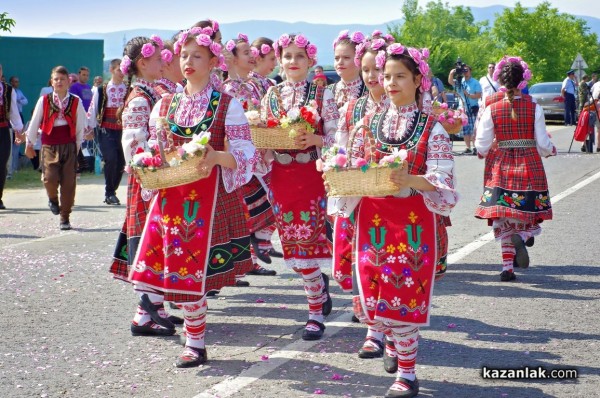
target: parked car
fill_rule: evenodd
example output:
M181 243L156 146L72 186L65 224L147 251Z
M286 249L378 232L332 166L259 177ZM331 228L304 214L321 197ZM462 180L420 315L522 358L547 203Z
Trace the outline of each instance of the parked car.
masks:
M446 101L450 109L457 109L459 104L458 102L458 98L456 97L456 93L452 92L446 92Z
M561 95L562 82L545 82L543 83L539 83L532 85L529 89L529 93L539 105L543 108L546 119L555 119L564 120L564 110L565 108L564 99Z
M327 78L328 82L328 84L331 84L339 81L340 77L335 70L324 70L323 73ZM314 76L314 72L310 72L307 80L311 83Z

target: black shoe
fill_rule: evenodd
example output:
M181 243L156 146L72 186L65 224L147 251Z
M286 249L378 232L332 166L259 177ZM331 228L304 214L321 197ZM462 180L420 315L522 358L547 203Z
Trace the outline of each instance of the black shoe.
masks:
M273 248L271 248L268 253L270 257L281 258L283 258L283 253L282 253L278 251ZM600 150L599 151L600 153Z
M175 333L175 329L157 328L151 326L157 325L153 321L149 321L149 322L143 325L137 325L131 324L130 329L133 336L170 336Z
M411 398L417 396L419 392L419 383L417 378L413 381L403 378L399 378L398 382L399 381L405 385L410 388L407 390L401 391L390 389L386 392L385 398Z
M359 318L355 315L352 315L351 321L354 323L360 323L360 322Z
M176 363L176 367L181 368L185 368L196 367L206 362L207 362L207 354L206 349L197 348L188 346L186 346L183 352L177 359Z
M254 252L258 259L267 264L271 264L272 261L269 254L269 251L261 250L260 250L259 246L259 242L264 240L257 239L254 233L253 232L250 236L250 242L254 251Z
M472 152L471 148L466 148L464 152L466 154L471 154Z
M104 203L108 204L109 205L120 205L120 202L116 195L110 195L106 197L105 198Z
M514 272L506 271L502 271L502 272L500 275L500 280L504 282L516 280L516 276Z
M0 202L0 210L2 210L6 209L5 205L3 203L1 199Z
M57 215L61 212L60 211L58 203L50 200L48 201L48 205L52 214Z
M207 298L208 297L213 297L217 295L218 293L218 291L213 290L206 293Z
M169 302L169 305L171 309L179 309L175 303L171 302Z
M71 225L69 221L63 221L65 222L60 222L59 228L63 231L70 230L72 229Z
M323 273L322 272L322 277L324 281L324 286L323 291L327 296L327 298L325 303L323 303L322 310L323 315L326 316L330 314L332 310L332 301L331 297L329 293L329 279L327 275Z
M324 334L325 326L324 324L315 320L309 320L306 322L306 326L310 324L312 324L318 327L320 329L317 331L315 331L304 329L302 336L302 339L308 341L316 340L320 340Z
M371 338L367 338L365 342L369 341L373 342L378 346L374 347L370 345L364 345L359 349L358 353L358 357L363 359L382 358L384 351L384 342Z
M525 246L530 247L534 246L534 243L535 241L533 236L529 238L525 241Z
M183 318L173 315L169 315L167 318L169 321L175 325L183 325L184 321Z
M516 262L519 266L519 268L529 268L529 257L527 249L523 240L520 235L516 234L511 235L511 240L514 246L516 251L515 256Z
M476 156L477 154L477 150L478 149L474 148L473 147L472 154Z
M246 274L248 275L269 276L274 276L278 273L274 270L270 270L263 267L257 264L256 264L254 268Z
M581 150L581 152L587 152L585 145L582 145Z
M384 350L383 360L384 364L384 369L387 373L392 374L396 373L398 368L398 361L396 356L392 356L388 355L387 350ZM385 339L385 343L386 347L395 349L395 344L386 337Z
M235 286L238 287L249 287L250 285L251 284L247 281L243 280L236 280Z
M165 307L162 304L158 305L154 305L150 300L147 294L143 294L140 299L139 306L149 314L152 320L152 321L166 329L170 329L175 330L175 325L167 318L163 318L159 315L158 310Z

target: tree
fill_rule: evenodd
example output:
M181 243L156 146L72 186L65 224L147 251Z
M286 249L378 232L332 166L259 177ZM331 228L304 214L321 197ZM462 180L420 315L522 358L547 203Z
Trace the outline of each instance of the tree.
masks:
M2 12L4 13L0 13L0 31L10 32L12 27L14 27L16 23L14 19L8 18L8 13L6 12Z
M492 31L494 37L500 48L507 54L520 56L529 63L533 73L533 82L546 81L559 81L565 77L565 73L570 67L577 54L581 53L588 64L595 70L600 66L600 46L597 35L589 32L589 28L584 20L568 14L562 14L548 2L542 2L531 13L518 2L512 10L507 8L495 21Z

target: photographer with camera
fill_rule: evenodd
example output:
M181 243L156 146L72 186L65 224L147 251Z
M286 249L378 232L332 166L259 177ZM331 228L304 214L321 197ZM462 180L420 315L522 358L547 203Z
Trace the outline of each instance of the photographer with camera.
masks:
M476 149L471 150L471 145L473 141L473 134L475 121L479 108L478 101L482 94L482 89L479 81L471 77L471 67L463 63L460 57L458 57L455 68L450 71L448 78L448 83L453 86L459 99L459 109L463 109L468 117L468 124L462 128L463 135L466 146L465 154L476 154Z

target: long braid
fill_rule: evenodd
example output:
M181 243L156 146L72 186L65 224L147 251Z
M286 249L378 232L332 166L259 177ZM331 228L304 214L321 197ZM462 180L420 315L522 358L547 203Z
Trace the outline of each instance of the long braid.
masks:
M513 90L517 88L518 84L523 80L523 75L524 71L522 66L518 63L512 62L508 62L503 66L499 76L499 81L507 90L506 96L511 106L511 117L513 120L517 120L517 115L513 105L514 97L515 95Z

